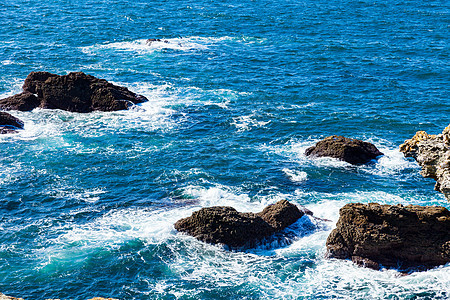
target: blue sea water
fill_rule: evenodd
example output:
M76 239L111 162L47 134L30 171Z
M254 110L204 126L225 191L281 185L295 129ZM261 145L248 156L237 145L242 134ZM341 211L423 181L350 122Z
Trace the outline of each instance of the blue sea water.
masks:
M450 265L406 276L394 270L376 271L357 267L349 261L324 259L326 239L338 219L339 208L351 202L450 206L442 195L433 190L434 181L419 176L420 167L397 151L400 144L419 130L437 134L450 123L450 83L449 50L450 6L448 1L325 0L230 1L156 1L94 0L60 1L0 0L0 98L20 92L23 81L30 71L47 71L63 75L78 70L124 86L147 97L150 101L127 111L80 114L55 110L11 111L25 122L25 130L17 135L0 135L0 292L29 299L87 299L96 296L129 299L450 299ZM282 198L303 205L328 222L304 217L290 228L287 240L275 238L254 249L234 253L175 232L172 223L200 208L215 205L230 205L241 211L258 211ZM372 164L357 167L332 159L307 159L303 153L306 148L332 133L374 142L386 155ZM168 40L146 45L148 37Z

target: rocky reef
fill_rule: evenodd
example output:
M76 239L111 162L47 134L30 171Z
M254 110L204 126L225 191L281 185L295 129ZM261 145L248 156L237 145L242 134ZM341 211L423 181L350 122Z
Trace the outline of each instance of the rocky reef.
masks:
M24 122L19 119L6 112L0 112L0 134L16 133L18 129L23 129L24 127Z
M450 212L444 207L410 205L406 206L398 205L382 205L375 203L364 204L354 203L346 205L340 209L340 217L335 228L329 236L326 243L329 258L351 259L357 264L379 270L380 265L399 269L418 268L428 268L445 264L450 262Z
M436 179L435 190L443 193L446 199L450 201L450 125L443 130L442 134L434 135L427 134L425 131L418 131L411 139L407 140L400 146L400 150L404 155L406 157L413 157L422 168L420 173L423 177Z
M318 142L316 145L306 149L305 154L306 156L319 157L332 157L355 165L368 163L368 162L384 154L376 148L376 146L370 143L355 139L347 138L342 136L332 135Z
M128 109L131 105L148 101L144 96L136 94L123 87L117 86L106 81L81 72L74 72L62 76L46 72L31 72L25 80L22 93L6 98L0 100L0 108L6 110L12 110L29 111L37 107L51 109L59 109L74 112L85 113L95 111L114 111Z
M174 225L175 229L181 232L184 232L202 241L213 244L223 244L233 248L247 246L252 246L255 242L282 230L295 222L305 214L313 215L308 209L300 209L286 200L282 200L274 204L267 206L261 213L241 213L230 207L219 206L213 207L203 208L193 213L190 217L179 220Z

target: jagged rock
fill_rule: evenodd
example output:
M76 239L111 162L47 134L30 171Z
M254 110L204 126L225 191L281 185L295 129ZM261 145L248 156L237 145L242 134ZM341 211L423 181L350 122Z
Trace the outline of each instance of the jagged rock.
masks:
M103 79L99 79L93 76L84 74L83 72L74 72L62 76L45 72L31 72L25 80L23 87L24 92L4 99L0 99L0 108L8 110L14 109L15 110L28 111L38 107L52 109L60 109L73 112L80 112L84 113L97 110L102 111L114 111L127 109L131 105L148 101L145 97L131 92L127 88L114 85Z
M1 293L0 294L0 300L23 300L23 298L18 298L5 295Z
M413 138L405 141L404 144L400 145L400 150L404 155L406 157L413 157L422 168L420 173L423 177L436 179L435 190L442 192L448 201L450 201L450 125L443 130L442 134L434 135L427 134L425 131L418 131Z
M296 221L306 213L313 214L309 211L305 212L286 200L282 200L274 204L269 206L259 213L240 213L231 207L216 206L216 207L203 208L193 213L190 217L182 219L176 222L174 226L178 231L187 233L204 242L215 244L224 244L231 247L235 247L250 246L256 242L277 232L282 230Z
M23 129L24 123L19 119L6 112L0 112L0 134L12 133L16 133L18 128L19 129Z
M382 205L375 203L364 204L358 203L346 204L340 211L340 217L335 228L329 236L326 243L328 252L328 257L344 259L352 259L356 264L378 269L380 264L386 267L408 268L415 267L427 268L445 264L450 262L450 213L446 208L437 206L397 205Z
M321 157L333 157L347 162L353 164L362 164L367 163L372 160L383 154L373 144L355 139L352 139L341 136L334 135L326 138L318 142L316 145L306 149L305 154L306 156Z

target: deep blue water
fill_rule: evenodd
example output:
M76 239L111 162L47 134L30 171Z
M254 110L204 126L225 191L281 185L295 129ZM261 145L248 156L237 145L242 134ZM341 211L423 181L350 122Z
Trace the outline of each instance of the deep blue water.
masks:
M197 1L193 4L170 0L162 1L23 1L1 0L0 5L0 99L18 92L30 71L47 71L63 75L78 70L117 83L146 96L151 101L131 110L111 113L99 112L83 114L37 109L31 112L11 112L26 122L24 133L0 136L0 292L29 299L86 299L96 296L132 299L448 299L450 295L450 265L405 276L393 270L379 272L358 267L347 261L325 259L325 242L338 217L338 209L349 202L371 202L450 206L442 195L433 190L434 180L421 178L416 162L403 158L397 147L419 130L437 134L450 123L450 83L449 50L450 7L448 1L287 1ZM282 198L310 208L316 216L331 219L332 223L303 218L292 227L289 242L275 239L255 249L233 253L177 233L171 224L203 206L230 205L242 211L256 211ZM374 142L386 155L375 163L356 167L331 159L308 160L302 152L319 140L334 133ZM145 45L147 38L161 38L169 41Z

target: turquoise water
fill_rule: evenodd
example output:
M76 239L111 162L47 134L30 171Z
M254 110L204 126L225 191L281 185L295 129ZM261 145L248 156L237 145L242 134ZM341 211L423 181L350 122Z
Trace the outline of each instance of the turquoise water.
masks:
M418 130L438 133L449 124L450 106L449 45L450 9L447 1L203 1L184 3L177 1L55 1L1 1L0 8L0 99L19 92L27 73L40 70L61 74L79 70L124 86L147 97L150 101L125 112L83 114L37 109L31 112L11 112L25 122L25 130L19 134L0 136L0 292L29 299L87 299L94 296L137 299L449 299L450 295L450 265L405 276L393 270L379 272L358 267L347 261L324 259L326 238L337 220L339 208L351 201L450 206L442 195L433 190L434 180L421 178L417 164L398 153L398 146ZM258 247L241 252L230 252L177 233L171 224L203 206L230 205L241 211L257 211L282 198L304 206L331 223L304 218L291 227L287 239L276 237ZM374 142L385 155L376 163L356 167L331 159L307 160L303 150L332 133ZM147 38L165 38L169 43L144 44Z

